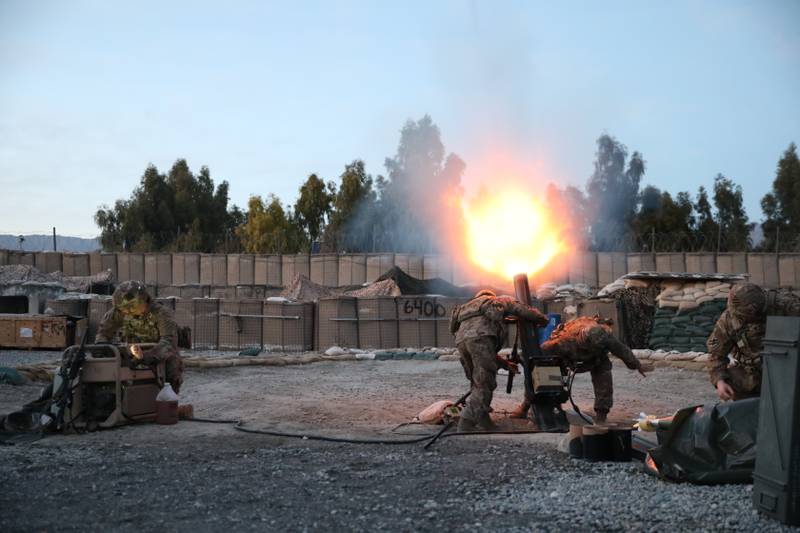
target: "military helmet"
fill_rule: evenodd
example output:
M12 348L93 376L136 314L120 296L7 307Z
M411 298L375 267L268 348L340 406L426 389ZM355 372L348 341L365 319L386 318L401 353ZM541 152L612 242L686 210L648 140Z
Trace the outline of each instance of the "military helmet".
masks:
M496 297L496 293L494 291L487 289L482 289L475 294L474 298L478 298L483 296Z
M119 284L114 291L112 298L112 302L115 308L122 309L129 307L142 302L150 303L151 297L147 291L145 286L139 281L126 281Z
M752 283L740 283L732 286L728 296L728 307L735 316L746 322L759 321L763 319L766 308L767 299L765 291L757 285Z

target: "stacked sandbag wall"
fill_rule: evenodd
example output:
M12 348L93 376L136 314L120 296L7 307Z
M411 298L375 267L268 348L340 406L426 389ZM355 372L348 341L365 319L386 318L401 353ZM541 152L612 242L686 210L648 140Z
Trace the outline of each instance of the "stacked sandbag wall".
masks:
M687 283L682 285L673 283L667 284L656 299L658 306L656 310L648 346L652 349L671 350L681 352L707 352L706 343L715 323L726 307L726 300L730 287L729 283L717 281Z

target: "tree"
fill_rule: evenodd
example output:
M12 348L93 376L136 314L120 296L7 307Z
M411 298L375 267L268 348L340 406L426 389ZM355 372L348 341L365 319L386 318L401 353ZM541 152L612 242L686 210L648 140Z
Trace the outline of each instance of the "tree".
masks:
M642 243L642 247L649 251L682 251L691 249L695 219L693 213L693 206L690 196L687 192L679 192L674 199L670 193L649 185L642 190L640 197L641 207L634 220L633 226Z
M694 209L696 213L695 240L697 244L696 249L704 251L716 251L719 226L714 217L711 204L705 187L700 186L698 190L697 197L694 205Z
M236 250L236 242L231 240L235 228L241 221L243 213L235 207L228 209L228 184L225 180L215 188L208 167L202 167L198 176L194 177L185 159L178 159L166 175L161 174L154 165L148 165L139 183L128 200L118 200L112 208L101 206L95 214L95 221L101 230L101 241L105 250L172 251L196 251L207 252Z
M591 248L600 251L607 251L631 245L631 225L636 214L639 195L639 185L646 169L646 164L639 152L634 152L626 169L627 148L613 137L604 133L597 139L597 150L594 165L594 171L587 184L587 203L593 207L591 230Z
M430 116L426 115L418 121L408 120L400 132L400 140L395 156L385 160L388 177L377 181L380 197L379 206L381 234L378 244L382 250L401 252L421 252L441 251L450 241L447 237L453 227L462 227L461 202L463 195L461 180L466 165L458 156L452 153L446 156L439 129L433 122Z
M248 210L245 223L236 230L245 251L252 253L297 253L306 248L307 242L304 238L302 230L290 211L286 211L278 198L270 193L266 203L259 195L251 196L248 202Z
M338 190L332 199L332 209L329 223L324 232L324 251L333 251L364 252L374 250L374 239L378 230L375 226L376 222L376 193L374 189L374 180L365 170L364 162L360 160L355 160L346 166L340 177L340 184Z
M300 195L295 205L295 212L299 226L303 229L310 242L318 241L333 207L333 202L336 192L335 184L331 182L327 185L315 174L311 174L300 188Z
M765 219L762 225L765 237L764 248L770 250L780 248L784 250L795 251L800 250L800 161L798 157L796 145L792 142L784 152L777 165L776 174L772 187L772 191L761 200L761 204Z
M722 239L722 251L747 251L750 246L750 232L754 225L749 223L743 205L743 195L741 186L735 183L721 174L717 174L714 181L714 193L713 198L717 213L716 221L719 225Z

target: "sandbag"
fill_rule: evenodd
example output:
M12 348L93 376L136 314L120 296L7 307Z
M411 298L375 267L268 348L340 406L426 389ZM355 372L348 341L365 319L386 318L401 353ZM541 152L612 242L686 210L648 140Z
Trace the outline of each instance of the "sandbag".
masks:
M453 405L453 402L446 400L442 400L435 402L417 414L414 420L423 424L441 424L443 421L444 413L449 407Z

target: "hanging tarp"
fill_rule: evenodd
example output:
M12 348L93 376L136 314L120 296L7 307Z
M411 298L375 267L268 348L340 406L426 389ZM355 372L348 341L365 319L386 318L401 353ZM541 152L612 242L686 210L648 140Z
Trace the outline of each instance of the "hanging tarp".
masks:
M469 287L460 287L452 284L440 278L424 279L418 279L411 276L396 266L387 271L375 281L379 282L389 279L394 281L403 295L420 295L433 294L452 297L464 297L471 296L475 293L475 288Z

